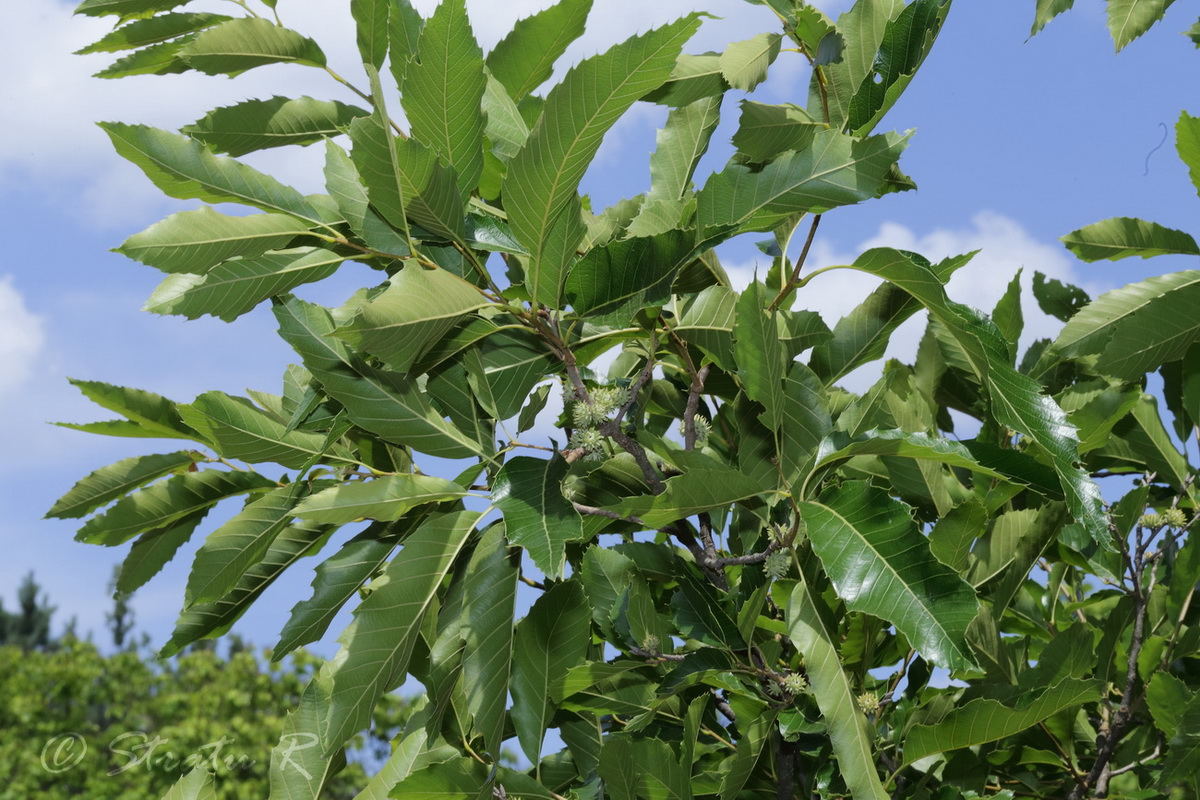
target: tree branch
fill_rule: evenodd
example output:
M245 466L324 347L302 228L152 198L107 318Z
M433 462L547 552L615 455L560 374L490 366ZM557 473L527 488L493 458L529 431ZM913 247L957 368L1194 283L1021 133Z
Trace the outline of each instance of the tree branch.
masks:
M819 225L822 218L822 214L816 214L813 218L805 243L798 257L789 280L768 306L768 311L774 311L795 288L798 284L801 272L811 249Z
M626 522L638 525L642 527L649 527L642 519L636 516L625 516L609 510L573 502L572 504L576 511L582 514L603 517L610 519Z
M1138 678L1138 660L1146 635L1146 618L1149 598L1144 585L1145 553L1154 534L1147 535L1145 529L1139 526L1132 555L1125 540L1121 540L1121 547L1128 561L1132 587L1129 593L1134 602L1134 619L1121 702L1108 725L1102 725L1097 737L1098 752L1092 767L1079 783L1067 796L1068 800L1082 800L1094 786L1094 797L1106 797L1111 774L1110 762L1117 746L1129 728L1133 715L1132 710L1136 685Z

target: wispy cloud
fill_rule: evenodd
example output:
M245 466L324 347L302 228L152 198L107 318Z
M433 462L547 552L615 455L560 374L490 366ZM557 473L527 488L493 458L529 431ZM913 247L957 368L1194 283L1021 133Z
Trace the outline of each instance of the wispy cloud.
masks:
M11 277L0 278L0 402L15 393L30 377L34 366L43 349L45 340L41 319L27 308L24 297L13 284Z

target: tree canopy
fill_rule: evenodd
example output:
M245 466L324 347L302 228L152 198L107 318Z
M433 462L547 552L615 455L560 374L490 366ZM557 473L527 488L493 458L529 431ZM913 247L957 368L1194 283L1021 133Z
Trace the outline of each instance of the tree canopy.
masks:
M100 123L117 150L169 197L203 202L129 237L118 250L166 275L146 305L152 313L233 320L267 302L296 357L277 392L205 392L189 402L89 379L73 383L118 419L71 426L98 434L172 440L169 452L125 459L82 478L49 513L82 521L80 542L130 548L116 587L128 593L150 580L216 507L236 506L203 540L182 593L184 609L163 655L225 633L283 571L314 555L312 595L298 600L272 652L276 659L323 636L342 607L354 609L336 655L316 670L288 716L269 768L271 798L326 797L350 743L385 696L412 678L428 697L358 797L693 799L1186 796L1200 775L1200 628L1193 602L1200 550L1189 534L1197 499L1185 442L1200 422L1196 270L1152 278L1097 297L1037 274L1033 299L1064 327L1022 351L1023 302L1018 280L992 310L957 304L944 287L974 254L933 261L915 252L875 247L840 266L805 268L825 214L917 187L900 163L912 133L888 132L882 123L937 41L952 0L860 0L835 20L802 0L766 0L780 26L711 54L686 51L701 18L694 12L579 62L548 88L556 62L583 31L592 0L564 0L521 21L485 55L461 0L445 0L425 19L405 0L351 0L363 76L334 74L316 40L285 26L286 4L239 2L230 16L187 11L188 0L84 0L77 13L114 18L115 30L85 50L122 53L100 78L193 71L230 77L269 63L309 68L314 87L348 85L361 102L274 96L214 109L175 132L122 121ZM650 190L601 210L578 191L606 133L638 101L670 108L650 163ZM1200 252L1192 235L1149 222L1116 217L1065 235L1064 244L1083 260ZM305 195L238 158L283 145L323 148L325 193ZM924 310L929 320L913 363L886 362L876 383L860 395L838 385L852 370L881 358L898 325ZM837 268L869 273L883 283L832 327L817 314L824 274ZM807 96L779 105L749 99L778 59L801 61L811 72ZM758 238L770 270L739 292L722 266L719 247L744 234ZM374 268L377 280L332 308L302 298L348 261ZM1146 32L1171 2L1108 0L1117 47ZM731 158L710 174L697 174L730 98L741 99ZM1183 113L1176 147L1200 192L1200 120ZM194 769L167 797L208 798L232 779ZM1038 0L1034 32L1072 3ZM515 767L500 755L514 741L529 767Z

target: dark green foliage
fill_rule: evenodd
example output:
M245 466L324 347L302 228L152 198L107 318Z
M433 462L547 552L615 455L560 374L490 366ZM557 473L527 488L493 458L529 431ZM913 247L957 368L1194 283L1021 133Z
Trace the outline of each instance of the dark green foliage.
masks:
M270 709L293 708L269 762L271 799L335 797L345 752L396 687L413 678L427 695L361 797L517 797L640 800L795 798L1157 797L1194 791L1200 770L1199 547L1188 534L1196 509L1195 470L1167 428L1188 439L1200 421L1199 271L1155 277L1096 298L1036 274L1034 298L1065 326L1057 337L1019 352L1026 312L1016 280L990 316L954 302L945 286L973 253L933 263L919 254L879 247L845 265L884 282L831 329L819 318L823 271L805 268L823 214L916 187L899 166L911 134L877 131L941 34L951 0L859 0L835 21L801 0L765 0L783 26L702 56L684 52L700 14L645 32L579 63L543 95L536 94L592 10L591 0L566 0L521 22L486 56L477 43L463 0L445 0L427 21L406 1L354 0L362 108L311 98L260 98L213 110L179 133L105 122L113 144L168 196L256 208L248 217L187 210L127 239L120 252L169 274L147 306L157 313L232 319L268 301L299 363L287 368L281 395L204 393L187 405L143 391L79 380L86 395L125 419L74 426L97 433L190 440L196 449L120 461L83 478L49 513L85 521L80 540L113 546L134 540L117 588L136 588L152 577L218 503L234 506L198 550L168 654L224 634L280 574L312 555L313 593L297 603L281 635L282 651L320 638L343 607L354 609L337 654ZM91 49L143 46L107 74L187 71L227 74L282 61L324 71L321 48L271 15L213 21L159 0L89 0L79 10L130 23ZM643 194L601 210L577 193L604 136L639 99L670 105ZM1064 244L1084 260L1200 254L1192 234L1120 217L1067 234ZM727 91L751 92L783 58L811 71L807 98L776 106L744 101L729 163L698 177ZM345 133L349 148L326 141L326 193L306 196L226 154L308 144ZM854 369L880 359L898 325L924 309L930 321L912 364L892 362L861 396L836 385ZM735 292L714 247L749 232L773 261L763 281ZM354 259L377 270L378 280L331 309L292 296ZM1108 0L1117 47L1146 32L1170 0ZM1200 120L1181 115L1177 149L1200 189ZM169 798L212 797L211 779L200 769L176 783ZM1119 474L1136 480L1127 497L1107 505L1095 479ZM326 548L338 527L371 520L337 551ZM1035 31L1072 3L1037 2ZM531 763L518 771L502 760L514 743ZM1164 375L1162 401L1143 393L1153 372ZM401 97L388 97L379 73L393 75Z

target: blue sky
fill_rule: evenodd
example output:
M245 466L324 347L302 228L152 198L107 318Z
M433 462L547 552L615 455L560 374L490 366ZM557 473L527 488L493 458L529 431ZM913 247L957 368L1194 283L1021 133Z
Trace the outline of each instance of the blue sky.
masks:
M108 579L127 548L106 549L74 543L74 523L41 519L53 500L87 472L123 457L156 450L155 442L98 438L45 424L108 418L66 383L67 376L138 386L185 401L208 389L274 391L291 357L264 308L234 323L157 317L138 310L159 276L107 249L171 212L191 206L164 198L135 169L117 157L93 122L104 118L177 128L219 105L273 93L347 99L317 70L265 67L233 80L192 75L101 81L87 77L105 65L107 57L69 55L108 30L102 21L72 17L68 3L9 3L0 14L0 138L0 208L7 236L0 258L0 535L0 594L10 608L20 578L32 569L59 608L59 623L72 616L103 641ZM813 265L844 262L870 244L902 246L935 257L982 248L984 252L950 286L955 299L989 309L1017 269L1036 270L1100 291L1154 274L1193 266L1175 258L1091 266L1074 261L1056 237L1109 216L1139 216L1193 232L1200 201L1173 149L1173 127L1181 109L1200 114L1194 79L1200 54L1180 32L1195 20L1178 4L1152 33L1114 55L1099 0L1085 0L1028 42L1033 0L960 0L922 72L885 122L884 129L918 129L901 163L921 189L827 215L814 250ZM771 14L737 0L596 0L589 32L566 56L570 62L696 7L725 18L707 22L689 51L702 52L771 28ZM647 188L647 157L666 110L641 105L611 133L585 185L599 206ZM280 0L280 10L288 24L318 39L342 74L359 75L348 14L330 14L330 0ZM136 596L137 625L160 644L168 638L180 605L190 557L220 510L176 561ZM234 629L259 644L272 644L292 604L307 595L314 559L295 566ZM811 283L800 302L833 320L860 300L872 285L861 276L838 272ZM318 148L286 149L247 159L306 191L321 190ZM468 2L480 41L489 48L516 18L545 6L549 0ZM808 75L796 56L783 55L755 100L804 102ZM371 276L354 266L308 297L335 303ZM737 281L748 282L756 267L753 247L740 242L722 253ZM740 98L730 93L719 139L729 139ZM697 180L728 157L728 147L715 147ZM1055 327L1026 309L1034 333L1049 335ZM917 327L899 333L895 353L914 346ZM848 3L817 3L835 14Z

